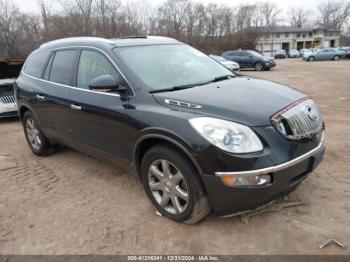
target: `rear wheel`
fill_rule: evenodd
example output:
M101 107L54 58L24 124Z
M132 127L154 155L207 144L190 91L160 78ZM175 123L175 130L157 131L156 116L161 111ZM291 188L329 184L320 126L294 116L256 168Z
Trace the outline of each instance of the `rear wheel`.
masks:
M337 55L335 57L334 55L334 60L337 61L341 58Z
M34 154L41 156L45 156L50 154L52 149L48 140L42 132L38 123L31 112L29 111L28 111L24 114L22 122L24 129L25 136L29 146Z
M312 57L309 57L308 61L312 61L310 62L315 61L315 57L311 56Z
M258 71L262 71L263 69L263 64L261 62L257 62L254 67L255 70Z
M174 148L166 145L158 145L153 147L147 152L143 158L141 166L141 177L146 193L157 209L163 216L178 222L193 224L198 222L206 216L210 211L208 200L201 182L198 177L197 172L190 161L180 152Z

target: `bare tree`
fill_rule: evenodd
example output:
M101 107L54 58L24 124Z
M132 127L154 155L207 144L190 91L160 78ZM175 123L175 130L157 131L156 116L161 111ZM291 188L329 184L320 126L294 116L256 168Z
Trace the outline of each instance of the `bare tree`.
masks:
M319 25L320 25L325 28L337 29L341 29L342 27L348 19L350 14L350 2L341 1L337 1L335 2L327 2L323 3L318 6L318 10L319 16L318 21Z
M280 15L281 11L276 5L276 4L269 2L262 2L264 3L259 3L257 7L258 8L261 15L262 23L263 26L267 26L267 27L276 25L281 19Z
M309 10L305 10L304 8L300 7L295 7L291 9L289 14L290 18L290 24L295 27L303 27L308 21L311 14L311 11Z
M6 51L8 56L11 57L15 56L17 51L16 46L17 41L20 40L21 34L21 29L19 21L20 19L20 13L17 7L12 3L8 0L0 0L0 38L5 44Z

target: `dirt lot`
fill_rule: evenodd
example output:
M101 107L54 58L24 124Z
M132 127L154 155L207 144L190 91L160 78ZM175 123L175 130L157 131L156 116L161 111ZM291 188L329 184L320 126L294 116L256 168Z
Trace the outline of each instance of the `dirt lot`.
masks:
M277 81L292 86L312 96L319 106L325 118L327 131L326 138L327 149L324 161L290 197L304 201L306 205L282 210L274 213L267 213L251 218L248 224L242 223L238 217L222 219L211 215L198 225L192 226L179 224L158 216L147 198L138 179L119 168L65 148L51 157L39 158L33 155L26 144L21 126L17 119L0 120L0 254L184 254L350 254L350 61L308 63L298 60L277 60L278 66L269 72L246 71L242 73ZM332 246L320 251L319 244L329 238L335 238L347 245L346 250Z

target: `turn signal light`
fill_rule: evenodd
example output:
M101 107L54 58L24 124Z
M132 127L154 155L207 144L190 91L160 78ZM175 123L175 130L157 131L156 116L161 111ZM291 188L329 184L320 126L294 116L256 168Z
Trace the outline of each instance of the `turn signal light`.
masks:
M234 187L238 187L243 186L241 187L250 186L258 186L265 185L271 183L272 180L270 175L266 174L261 174L263 175L258 175L246 176L248 175L242 176L235 176L231 175L221 176L220 177L223 183L228 186Z

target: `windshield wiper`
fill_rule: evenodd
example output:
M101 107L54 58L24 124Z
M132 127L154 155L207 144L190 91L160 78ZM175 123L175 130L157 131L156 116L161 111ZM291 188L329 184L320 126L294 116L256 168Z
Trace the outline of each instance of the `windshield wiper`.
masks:
M175 86L169 88L154 90L152 90L148 93L156 93L165 92L181 90L190 88L203 85L210 83L208 82L201 82L203 83L198 83L190 84Z
M229 74L231 75L225 75L217 77L216 77L212 80L209 82L217 82L228 79L235 77L236 76Z

